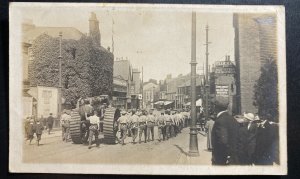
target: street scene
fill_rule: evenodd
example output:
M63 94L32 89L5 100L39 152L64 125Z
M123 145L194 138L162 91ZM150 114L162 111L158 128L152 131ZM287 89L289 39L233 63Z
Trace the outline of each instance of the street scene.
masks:
M24 163L50 163L111 164L188 165L227 166L231 165L252 166L277 166L281 164L279 146L279 128L281 124L279 117L277 18L276 13L254 13L178 11L158 11L147 9L140 11L135 9L127 10L110 10L93 7L83 9L75 13L72 8L54 8L48 11L39 7L25 7L22 19L22 42L23 84L22 95L23 117L20 121L23 131L22 159Z

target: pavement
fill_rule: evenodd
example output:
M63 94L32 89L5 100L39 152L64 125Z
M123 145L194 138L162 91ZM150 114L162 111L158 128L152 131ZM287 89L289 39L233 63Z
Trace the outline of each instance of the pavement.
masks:
M61 131L55 130L49 136L46 132L42 135L42 139L39 146L35 145L35 139L30 146L28 141L24 143L23 150L23 161L30 163L84 163L119 164L153 164L184 165L211 165L211 152L206 150L207 138L202 134L198 134L198 141L199 157L191 157L188 155L189 147L189 128L184 128L181 133L177 136L166 141L159 142L157 139L157 128L155 128L155 140L150 142L138 144L131 144L132 137L127 137L125 140L126 145L123 146L119 144L113 145L103 144L101 143L99 149L95 145L89 150L88 146L81 144L75 144L70 141L66 143L62 141L61 135ZM104 136L100 134L100 139Z

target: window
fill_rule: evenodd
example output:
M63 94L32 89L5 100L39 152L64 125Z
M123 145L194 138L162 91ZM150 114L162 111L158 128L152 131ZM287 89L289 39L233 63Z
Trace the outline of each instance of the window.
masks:
M50 104L50 99L52 96L52 91L48 90L43 90L42 93L42 97L44 100L44 104Z

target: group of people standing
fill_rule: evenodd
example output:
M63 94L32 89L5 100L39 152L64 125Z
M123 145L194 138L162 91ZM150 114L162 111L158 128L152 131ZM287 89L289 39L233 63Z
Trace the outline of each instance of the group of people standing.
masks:
M51 131L53 126L54 120L53 116L52 118L52 113L50 113L49 117L44 119L42 116L39 120L39 118L35 118L34 116L30 116L26 117L25 122L25 131L26 141L29 140L29 143L30 145L34 137L34 134L36 134L37 142L35 143L39 146L42 134L44 129L48 129L48 133L49 135Z
M183 128L187 126L187 121L189 114L188 112L172 111L168 110L159 112L161 114L153 114L153 110L148 111L146 110L136 110L134 109L127 112L124 110L121 111L121 115L115 122L115 126L118 126L117 130L120 132L120 137L115 137L120 144L125 145L124 141L127 136L132 137L132 143L136 145L136 139L139 135L138 143L142 143L142 135L144 138L143 143L154 141L154 126L158 126L158 142L163 141L173 137L176 137L178 133L180 133Z
M261 119L252 113L245 113L242 115L233 117L227 110L227 105L217 104L215 108L217 117L211 116L212 123L208 124L211 130L208 133L208 140L211 139L212 155L212 165L272 165L274 162L279 164L278 154L279 156L278 141L278 124L273 122L269 119Z

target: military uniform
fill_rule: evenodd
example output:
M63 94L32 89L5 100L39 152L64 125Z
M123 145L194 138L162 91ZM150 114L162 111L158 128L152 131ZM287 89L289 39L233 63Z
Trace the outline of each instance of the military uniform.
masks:
M181 129L181 125L180 127L181 123L181 116L178 112L176 115L175 113L175 127L176 125L175 130L176 128L175 132L176 134L180 133Z
M147 136L146 131L147 133L146 129L147 129L146 123L147 117L145 115L141 115L143 116L140 116L138 121L139 125L139 130L140 128L139 133L139 143L141 143L141 139L143 132L144 134L145 141L144 141L146 144L146 138Z
M163 140L165 140L166 136L165 127L166 126L165 123L165 117L164 115L160 115L157 119L158 131L158 137L160 142L161 140L161 136L163 136Z
M154 133L155 117L151 114L150 113L147 117L146 123L147 125L147 129L148 143L150 140L150 134L151 132L152 142L154 139Z
M132 142L135 143L135 140L137 136L138 132L138 124L139 118L136 114L132 114L134 115L130 116L131 129L132 137Z
M170 137L170 131L171 121L172 123L170 115L168 114L166 115L165 116L165 122L166 126L165 127L166 139L168 140Z
M91 148L93 136L95 136L96 145L98 148L99 144L98 137L99 133L98 131L100 120L98 116L97 115L93 115L93 116L88 117L89 122L90 120L89 133L89 148L88 146L89 150Z
M128 120L127 116L123 115L117 120L118 124L119 122L121 134L121 138L120 141L121 139L121 144L124 145L124 141L126 137L127 131L127 124Z
M62 140L66 142L67 142L68 138L69 138L70 124L71 116L65 113L61 116L62 135Z
M172 113L172 115L170 115L171 122L170 129L170 137L175 137L175 117Z

